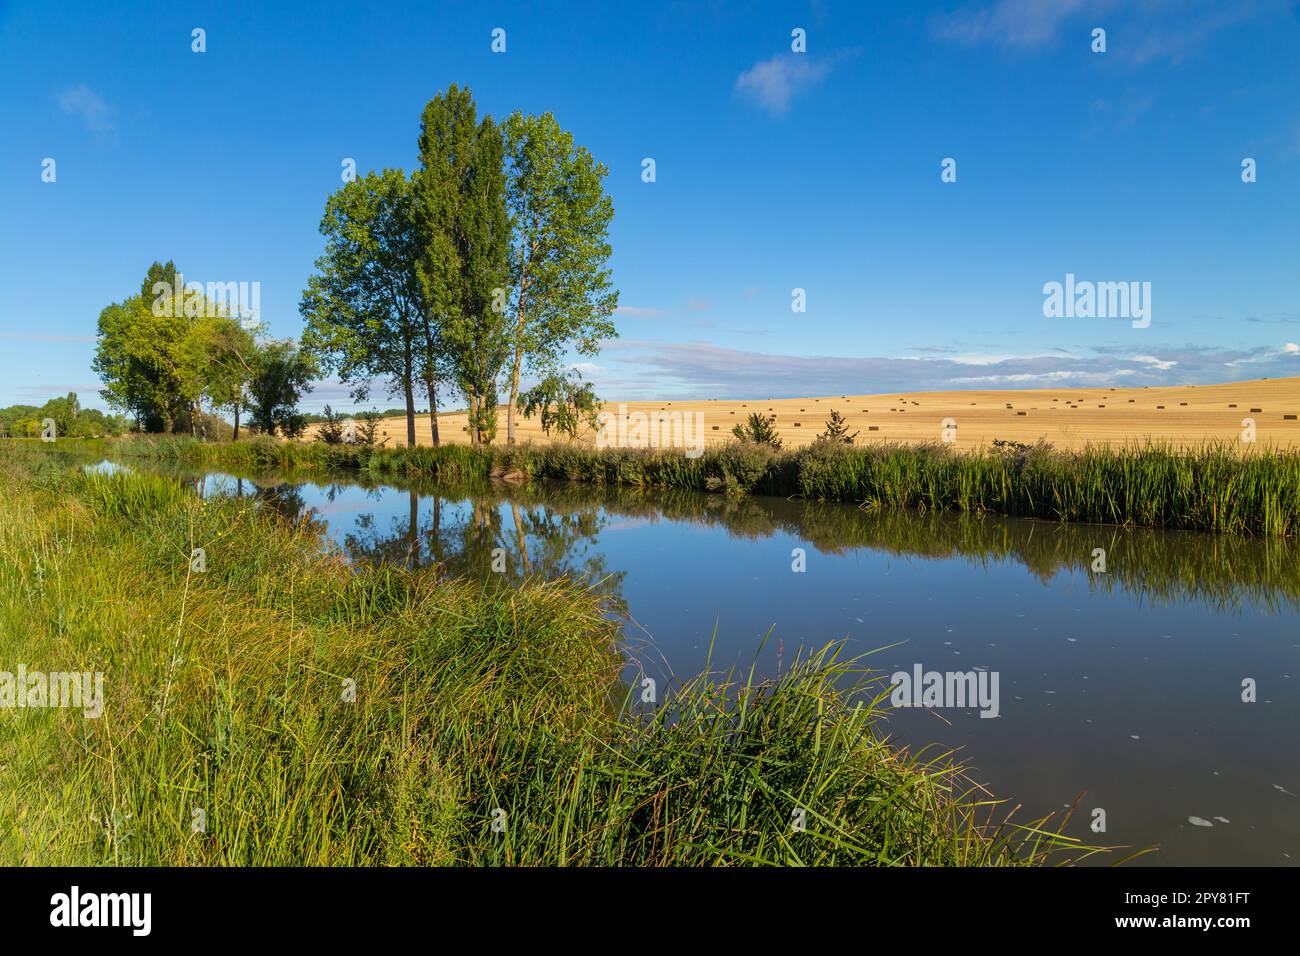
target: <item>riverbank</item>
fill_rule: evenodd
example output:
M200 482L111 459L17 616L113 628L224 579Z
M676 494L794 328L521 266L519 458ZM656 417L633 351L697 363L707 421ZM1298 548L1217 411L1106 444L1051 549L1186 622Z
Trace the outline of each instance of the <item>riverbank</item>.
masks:
M207 444L184 438L134 437L105 445L121 456L245 468L334 471L458 481L486 479L493 476L524 480L539 478L720 492L731 495L762 494L855 502L869 507L980 512L1063 521L1284 537L1300 534L1300 451L1273 448L1243 451L1224 443L1188 450L1153 445L1091 448L1081 452L1056 451L1043 446L958 453L941 445L833 445L825 442L790 451L737 442L708 448L696 459L676 450L603 449L566 443L398 448L259 440Z
M15 824L0 836L0 859L9 864L85 865L730 864L748 863L974 865L1039 862L1072 842L999 823L1007 814L945 762L907 755L882 740L875 697L882 688L831 648L805 657L770 683L704 677L657 690L654 706L623 682L617 627L596 592L563 581L503 589L423 570L344 565L305 524L284 523L246 499L200 499L173 478L142 473L86 474L42 452L0 448L0 671L102 674L100 708L25 707L0 714L1 810Z

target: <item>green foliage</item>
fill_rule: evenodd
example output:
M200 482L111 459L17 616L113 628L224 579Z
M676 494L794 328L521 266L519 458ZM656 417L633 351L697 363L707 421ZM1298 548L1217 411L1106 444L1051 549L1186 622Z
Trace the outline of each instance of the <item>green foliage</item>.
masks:
M745 422L734 426L732 432L741 441L765 445L779 450L782 446L782 442L775 429L775 416L769 418L759 413L751 413Z
M825 430L818 436L817 440L849 445L853 444L855 439L860 433L855 431L852 435L848 434L848 428L845 418L836 410L832 410L830 417L827 421Z
M401 169L386 169L379 173L371 172L345 185L330 196L319 228L327 243L300 302L300 311L305 321L303 348L325 370L351 385L354 399L367 398L371 379L386 378L391 394L403 394L408 422L408 445L415 442L413 390L427 346L424 320L427 308L415 267L419 250L413 203L413 185Z
M197 288L177 288L178 274L172 262L151 264L139 294L104 308L99 319L97 347L93 367L105 385L101 394L110 405L133 415L140 431L201 433L210 438L228 431L214 413L227 409L235 419L232 437L237 438L240 419L255 377L260 374L264 407L269 396L266 377L284 348L271 342L267 355L251 333L221 305L209 302ZM298 420L281 406L262 421L293 430ZM283 391L275 399L282 405L289 393ZM208 401L209 411L203 412L202 402Z
M544 433L549 435L553 429L573 440L583 428L596 428L599 405L592 383L583 381L577 371L569 374L551 373L533 388L519 396L518 405L526 419L540 412L540 423Z
M302 394L311 390L310 382L320 373L315 359L290 340L270 342L259 351L248 388L251 396L250 417L253 424L262 434L273 435L278 433L291 438L299 436L305 428L305 417L296 409Z
M424 108L419 139L420 168L413 176L419 252L416 268L447 366L469 401L469 431L472 442L491 442L496 432L497 381L506 359L509 342L502 294L508 282L508 262L511 225L505 199L502 132L490 116L479 121L470 89L453 86L436 96Z
M176 265L169 259L165 265L156 261L151 264L141 285L141 290L139 296L143 301L152 302L161 296L169 294L176 295L177 273Z
M66 396L51 399L41 406L16 405L0 409L0 437L17 438L36 438L41 436L44 422L48 419L54 420L56 438L93 438L119 435L130 429L130 421L120 416L107 415L96 409L82 409L76 393L70 393Z
M383 445L378 436L379 426L383 416L376 411L361 412L352 418L332 411L330 405L325 404L323 416L316 416L318 423L315 433L315 440L329 445L348 444L359 444L367 446Z
M611 317L619 301L606 263L612 251L607 235L614 214L613 203L602 185L609 168L595 161L588 150L575 144L571 133L561 128L552 113L528 117L516 111L504 125L507 200L513 221L510 249L510 331L511 349L508 440L514 442L514 411L517 401L521 371L525 366L535 371L552 367L570 346L580 354L595 354L601 341L618 335Z
M359 443L370 446L383 443L386 439L380 440L378 436L379 427L383 417L377 410L362 411L356 415L356 439Z
M257 369L261 356L253 335L231 316L205 317L195 320L182 346L183 366L193 379L186 390L201 394L214 410L227 409L232 413L235 422L233 437L237 438L240 415L247 402L247 390Z
M186 373L185 340L191 324L183 307L177 308L174 295L161 300L143 289L140 294L110 305L101 312L98 323L98 338L93 368L105 386L100 395L112 406L134 416L141 429L151 431L189 430L190 413L197 400L194 377ZM152 278L166 274L163 267L154 263L143 283L152 287Z
M315 432L316 440L327 444L334 445L342 443L344 439L346 416L332 412L330 404L324 406L323 414Z

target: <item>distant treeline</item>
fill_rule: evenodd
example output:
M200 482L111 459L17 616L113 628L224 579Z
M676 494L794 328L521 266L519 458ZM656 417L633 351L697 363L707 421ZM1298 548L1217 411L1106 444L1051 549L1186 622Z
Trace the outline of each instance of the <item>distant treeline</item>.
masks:
M0 437L13 438L40 438L52 424L51 437L95 438L117 436L130 429L131 421L123 416L108 415L98 410L81 408L77 394L70 392L67 396L53 398L40 406L18 404L0 409Z
M404 408L397 407L380 410L370 410L362 412L356 412L355 417L364 414L382 419L403 417L407 414ZM317 424L328 421L330 417L321 411L320 413L304 413L303 418L307 424ZM463 409L442 410L440 414L462 414L467 410ZM415 415L428 415L430 410L426 408L416 408Z

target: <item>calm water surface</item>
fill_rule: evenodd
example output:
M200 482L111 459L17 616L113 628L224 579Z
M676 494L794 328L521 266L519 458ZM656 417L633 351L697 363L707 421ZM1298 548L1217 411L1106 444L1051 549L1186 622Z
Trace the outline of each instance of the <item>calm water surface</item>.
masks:
M999 674L1000 716L986 720L975 710L894 709L887 728L900 746L955 749L976 780L1022 806L1016 819L1030 820L1083 799L1066 832L1102 844L1160 848L1140 864L1293 865L1300 857L1300 544L984 517L866 512L850 505L552 484L455 489L421 484L404 487L206 474L188 477L203 494L253 495L292 519L314 521L352 560L444 565L449 571L499 579L491 565L505 559L505 580L565 574L586 576L614 598L636 659L653 677L690 676L705 668L711 646L714 671L736 665L771 674L797 650L844 638L852 655L880 649L867 662L887 675L897 670L988 671ZM1106 833L1090 833L1094 807L1105 810ZM1242 702L1242 682L1249 677L1258 687L1256 703ZM1106 573L1092 572L1095 548L1106 549ZM805 551L806 571L792 571L795 549Z

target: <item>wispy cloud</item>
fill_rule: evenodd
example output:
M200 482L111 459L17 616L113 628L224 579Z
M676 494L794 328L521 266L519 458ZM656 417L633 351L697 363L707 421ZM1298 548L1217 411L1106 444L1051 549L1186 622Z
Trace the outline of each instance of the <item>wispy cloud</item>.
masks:
M1209 37L1220 30L1252 18L1260 12L1261 4L1241 0L1212 10L1203 16L1180 16L1177 21L1153 24L1133 48L1132 58L1137 64L1164 59L1177 63L1198 51Z
M637 318L652 318L661 316L671 314L671 310L652 308L629 306L618 306L615 310L615 315L622 315Z
M1062 24L1085 6L1082 0L998 0L993 4L970 5L951 12L935 15L931 22L934 33L940 38L971 46L988 43L1012 49L1027 50L1043 47L1056 41Z
M788 112L794 99L801 94L817 86L831 72L831 61L810 59L810 54L781 53L759 62L740 74L735 83L735 91L774 115L782 115Z
M610 366L603 393L618 397L751 398L928 390L979 387L1020 388L1208 384L1232 378L1232 369L1240 368L1240 378L1300 375L1300 346L1294 344L1237 349L1190 347L1162 349L1159 354L1136 353L1116 347L1094 349L1085 354L923 356L893 357L792 356L720 347L707 343L664 343L615 340L604 344L604 355Z
M969 46L992 45L1013 51L1026 52L1053 47L1059 42L1068 21L1079 28L1079 43L1089 43L1091 27L1104 27L1111 33L1108 55L1138 65L1162 59L1177 63L1201 50L1209 38L1217 32L1267 12L1284 12L1286 0L1240 0L1228 5L1209 0L1187 0L1126 5L1114 0L996 0L989 3L974 3L931 17L931 30L938 38ZM1116 35L1125 37L1123 42L1115 43Z
M65 396L69 393L77 393L80 404L86 407L98 407L99 390L104 386L99 382L83 383L49 383L33 385L19 385L14 387L14 394L27 400L23 404L42 404L52 398Z
M62 112L80 118L86 129L97 134L107 134L115 132L115 127L113 122L114 110L101 95L90 89L84 82L59 94L58 103Z
M1133 355L1134 361L1141 362L1159 370L1168 370L1178 365L1178 362L1174 360L1163 359L1150 355Z
M27 341L49 343L96 343L96 337L89 335L67 335L46 333L24 332L0 332L0 340Z
M1088 135L1093 135L1112 125L1114 131L1121 131L1132 127L1140 116L1148 111L1154 105L1155 97L1127 88L1117 100L1097 99L1091 105L1093 124Z

